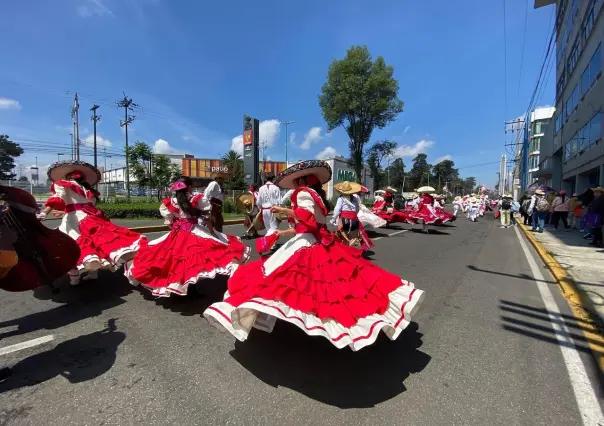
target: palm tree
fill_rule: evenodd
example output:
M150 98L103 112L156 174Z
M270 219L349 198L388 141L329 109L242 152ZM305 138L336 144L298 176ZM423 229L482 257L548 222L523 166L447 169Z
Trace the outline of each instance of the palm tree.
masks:
M242 156L234 150L229 150L222 158L223 164L229 169L231 177L230 188L228 189L242 189L243 185L243 171L244 165Z

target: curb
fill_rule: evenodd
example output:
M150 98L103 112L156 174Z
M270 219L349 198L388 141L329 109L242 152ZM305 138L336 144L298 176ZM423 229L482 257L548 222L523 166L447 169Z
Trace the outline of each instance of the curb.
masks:
M155 225L151 226L145 226L128 228L131 230L140 233L147 233L160 232L169 231L169 227L166 225ZM225 220L223 224L224 226L231 225L236 225L244 223L244 219L233 219L229 220Z
M592 301L559 263L531 233L524 224L518 223L525 236L531 243L545 264L551 272L558 284L564 297L566 298L572 313L582 323L579 327L583 332L601 373L604 374L604 337L602 320L599 317Z

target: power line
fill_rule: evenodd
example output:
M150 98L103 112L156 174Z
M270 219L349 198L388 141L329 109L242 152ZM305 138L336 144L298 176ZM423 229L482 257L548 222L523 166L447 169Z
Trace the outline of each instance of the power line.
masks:
M526 37L527 28L528 8L528 2L525 0L524 3L525 4L524 23L522 49L520 67L519 78L518 83L517 100L518 100L520 93L521 81L522 77L523 63L525 49Z
M507 119L508 106L507 93L507 42L506 19L506 0L502 0L503 6L503 23L504 45L504 109L505 115L504 119Z

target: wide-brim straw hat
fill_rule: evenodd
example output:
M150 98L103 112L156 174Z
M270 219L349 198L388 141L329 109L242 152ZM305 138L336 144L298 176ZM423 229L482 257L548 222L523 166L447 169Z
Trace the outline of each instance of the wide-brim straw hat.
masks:
M542 190L541 189L537 189L535 192L536 195L545 195L545 192Z
M297 163L278 174L275 178L274 183L284 189L295 189L296 187L295 181L303 176L314 175L319 180L321 184L324 184L331 180L332 174L332 170L328 163L322 160L310 160Z
M236 204L239 210L240 211L249 214L253 211L255 202L255 196L250 192L245 193L236 198Z
M383 190L377 190L373 193L376 195L380 195L385 194L385 191Z
M506 194L502 197L505 198L513 198L511 194Z
M419 193L434 193L435 191L435 189L433 187L429 186L423 186L415 190Z
M100 171L90 164L82 161L72 160L62 161L56 162L50 165L47 172L48 178L54 182L65 180L68 174L75 172L81 173L85 181L92 186L96 185L101 179Z
M385 188L386 192L395 193L397 193L397 190L389 186Z
M595 192L597 191L600 192L604 192L604 187L599 187L601 186L594 188L591 190Z
M341 182L334 185L334 189L342 194L346 195L350 195L358 193L362 191L362 186L359 184L354 182L344 181L345 182Z

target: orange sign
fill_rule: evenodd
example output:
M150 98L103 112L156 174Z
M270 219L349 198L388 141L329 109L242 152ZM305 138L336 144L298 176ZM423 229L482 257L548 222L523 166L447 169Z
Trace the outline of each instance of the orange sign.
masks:
M244 130L243 141L244 145L252 145L253 141L253 130L246 130L245 132Z

